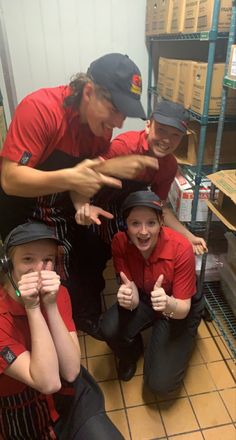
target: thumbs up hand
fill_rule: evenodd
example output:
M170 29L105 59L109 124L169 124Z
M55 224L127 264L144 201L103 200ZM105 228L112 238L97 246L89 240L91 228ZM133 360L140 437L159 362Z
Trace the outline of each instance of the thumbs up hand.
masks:
M131 310L135 309L138 306L139 302L139 295L138 290L134 282L129 280L123 272L120 272L120 276L122 283L118 291L117 295L117 299L120 306L126 309Z
M162 287L164 276L162 273L158 278L151 293L151 298L152 308L156 311L165 311L166 308L168 304L168 299L169 299L168 295L166 295L165 291Z

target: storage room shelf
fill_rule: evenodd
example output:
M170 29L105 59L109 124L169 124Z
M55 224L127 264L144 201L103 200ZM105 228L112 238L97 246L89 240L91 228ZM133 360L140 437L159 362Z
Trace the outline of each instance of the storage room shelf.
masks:
M185 34L166 34L154 35L146 36L147 40L155 42L156 41L180 41L193 40L206 41L210 41L218 39L224 39L228 38L228 32L221 32L217 33L216 31L210 31L206 32L202 32Z
M236 318L233 313L225 298L221 289L220 282L215 281L213 282L208 282L204 283L203 288L203 293L205 294L206 306L211 318L215 321L223 337L234 356L236 357Z
M202 115L195 112L190 109L189 108L190 115L192 120L199 122L200 124L217 123L218 123L219 119L219 115L215 116L207 115ZM152 86L148 88L148 93L149 93L153 95L159 96L157 90L155 86ZM227 116L225 118L225 122L232 123L236 123L236 117L232 116L233 117Z
M236 80L231 79L226 76L223 81L224 86L225 86L232 89L236 89Z

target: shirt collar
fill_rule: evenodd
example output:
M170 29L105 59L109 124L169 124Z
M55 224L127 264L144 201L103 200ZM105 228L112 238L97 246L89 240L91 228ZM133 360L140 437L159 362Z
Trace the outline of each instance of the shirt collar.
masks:
M0 292L0 314L6 313L10 313L13 315L26 315L25 309L24 306L20 303L16 301L8 294L6 290L1 287Z

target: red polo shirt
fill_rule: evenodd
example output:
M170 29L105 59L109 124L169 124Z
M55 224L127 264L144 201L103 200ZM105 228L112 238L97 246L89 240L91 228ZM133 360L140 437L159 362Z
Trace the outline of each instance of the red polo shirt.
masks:
M162 286L167 294L176 298L183 299L191 298L196 292L195 258L193 252L192 247L188 240L179 233L167 227L162 227L158 237L156 246L149 258L145 260L135 245L131 243L125 232L118 232L114 237L112 243L112 252L115 269L117 273L123 271L130 280L134 281L137 287L141 289L149 295L153 288L156 281L162 273L164 277Z
M60 86L53 88L47 88L41 89L25 97L17 107L5 141L1 156L16 162L33 167L44 162L55 150L62 151L73 157L86 158L93 158L98 156L103 153L108 149L110 142L100 137L95 136L91 131L88 124L81 124L78 110L74 111L69 107L64 109L63 102L65 98L72 92L69 86Z
M1 286L0 289L0 396L8 396L14 394L19 393L28 386L4 374L4 370L8 367L8 364L4 357L4 353L7 347L16 357L25 351L31 350L31 343L30 332L28 324L28 320L26 315L25 308L19 303L13 300ZM69 332L75 331L75 326L72 317L71 303L70 300L69 295L65 287L61 286L60 287L57 297L57 303L59 311L66 326Z
M148 168L139 176L135 180L143 181L150 185L152 190L164 201L167 197L171 186L177 171L177 162L175 158L172 154L170 154L161 158L158 158L159 166L158 170ZM126 132L118 136L112 141L109 150L102 156L107 159L117 156L135 154L146 155L150 154L148 149L147 136L144 130L142 131L132 131Z

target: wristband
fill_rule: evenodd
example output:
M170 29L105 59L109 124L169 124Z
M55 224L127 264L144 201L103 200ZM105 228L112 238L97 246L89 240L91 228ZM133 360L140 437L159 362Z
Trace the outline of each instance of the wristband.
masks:
M167 319L172 318L173 318L176 312L177 307L177 303L178 304L176 299L174 298L173 297L174 301L174 305L173 310L169 313L164 311L162 312L163 316L165 316Z

